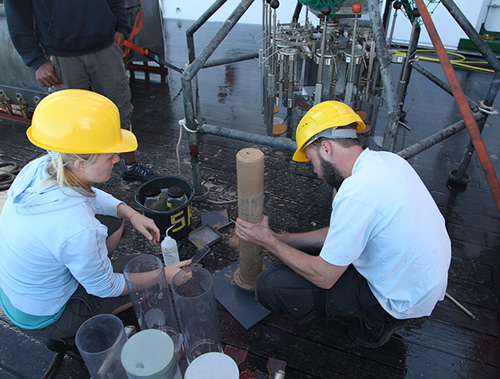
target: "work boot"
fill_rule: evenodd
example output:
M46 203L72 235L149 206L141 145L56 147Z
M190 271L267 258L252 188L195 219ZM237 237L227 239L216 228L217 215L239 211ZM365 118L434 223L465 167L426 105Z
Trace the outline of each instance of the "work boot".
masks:
M122 176L123 180L130 181L137 180L142 182L146 182L159 176L150 169L141 164L137 162L131 166L127 167L127 165L124 165Z
M362 346L369 348L376 348L381 346L388 342L394 331L403 327L408 323L408 320L403 320L395 319L389 322L384 322L365 319L356 319L349 325L349 335L353 341Z

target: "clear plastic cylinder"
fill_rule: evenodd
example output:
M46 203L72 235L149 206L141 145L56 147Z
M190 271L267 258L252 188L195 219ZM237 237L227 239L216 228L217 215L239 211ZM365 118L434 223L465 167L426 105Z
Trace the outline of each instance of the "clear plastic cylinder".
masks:
M222 347L220 341L218 317L212 277L208 271L199 267L187 267L178 272L173 278L171 283L175 307L184 339L184 343L187 361L191 363L194 359L203 354L211 352L222 352Z
M78 330L75 337L75 342L80 353L90 374L93 379L97 379L122 378L126 377L126 373L121 363L121 351L127 340L124 327L122 321L116 316L109 314L100 314L92 317L83 323Z
M158 329L168 334L174 342L176 353L178 359L182 358L183 353L182 342L175 314L163 263L160 259L152 255L145 254L134 258L128 262L124 269L123 273L125 277L127 287L130 294L138 321L141 330L154 329ZM146 275L149 280L145 280Z

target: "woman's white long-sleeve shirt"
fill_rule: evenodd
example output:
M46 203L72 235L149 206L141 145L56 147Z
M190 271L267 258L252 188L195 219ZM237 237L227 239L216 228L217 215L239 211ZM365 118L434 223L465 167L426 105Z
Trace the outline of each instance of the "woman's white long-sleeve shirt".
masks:
M63 191L58 185L47 187L47 183L39 184L48 176L47 167L51 159L47 155L29 163L18 175L8 192L8 198L0 215L0 287L17 310L33 315L42 316L54 315L65 305L80 283L88 293L100 297L117 297L124 291L125 281L123 275L113 272L106 245L107 228L95 218L95 214L117 216L117 207L122 202L99 189L95 189L96 197L84 196L68 188Z

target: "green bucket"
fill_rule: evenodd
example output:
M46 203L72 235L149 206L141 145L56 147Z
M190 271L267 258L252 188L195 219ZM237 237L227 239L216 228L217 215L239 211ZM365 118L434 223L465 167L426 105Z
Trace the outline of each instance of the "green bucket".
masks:
M173 228L169 231L169 235L173 238L178 241L187 236L189 233L191 225L191 205L194 194L194 188L189 182L182 178L171 176L165 176L156 178L142 184L137 190L135 196L136 203L144 215L154 220L159 229L161 234L165 235L166 230L173 225ZM146 196L145 195L151 187L168 188L172 186L177 186L182 188L188 200L181 206L173 210L167 211L158 211L147 208L144 204Z

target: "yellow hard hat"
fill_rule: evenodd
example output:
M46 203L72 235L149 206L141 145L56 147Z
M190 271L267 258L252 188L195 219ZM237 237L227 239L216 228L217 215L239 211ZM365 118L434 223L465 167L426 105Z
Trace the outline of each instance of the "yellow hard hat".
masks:
M47 150L63 153L84 154L115 153L133 151L137 149L137 141L135 136L132 132L120 128L120 118L118 109L112 101L101 95L91 91L72 89L58 91L43 98L37 106L34 112L31 125L27 131L27 137L34 145Z
M362 132L366 127L360 116L356 113L347 105L341 102L335 101L325 101L313 106L304 116L301 120L296 130L296 137L297 149L294 154L293 160L300 162L308 161L304 151L306 144L315 136L327 130L334 130L342 126L346 126L351 124L357 122L356 132ZM343 135L335 136L333 131L330 136L323 133L321 136L333 138L356 138L355 132L350 135L348 131Z

